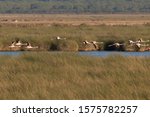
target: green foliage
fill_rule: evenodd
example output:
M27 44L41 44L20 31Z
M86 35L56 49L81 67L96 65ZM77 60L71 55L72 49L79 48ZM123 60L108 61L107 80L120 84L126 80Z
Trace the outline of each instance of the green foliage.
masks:
M146 12L150 12L150 1L148 0L0 0L0 13L133 13Z

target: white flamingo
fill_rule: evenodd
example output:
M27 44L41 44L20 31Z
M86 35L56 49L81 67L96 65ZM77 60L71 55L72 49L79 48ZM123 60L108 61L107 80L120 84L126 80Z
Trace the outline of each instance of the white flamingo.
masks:
M132 45L138 43L134 41L132 41L134 40L129 40L129 44Z
M38 48L38 46L33 47L32 45L31 47L31 44L27 42L27 46L25 48L29 49Z
M126 44L115 43L113 44L107 46L109 47L114 46L117 47L121 47L119 46L124 45Z
M98 44L103 44L103 42L101 42L93 41L89 43L93 44L96 49L98 48Z
M134 45L140 49L141 47L145 47L149 46L149 44L143 45L145 44L137 43Z
M16 44L16 42L12 42L12 44L8 47L13 48L18 47L14 44Z
M28 45L24 43L22 43L19 39L15 44L15 45L20 47L24 45Z
M144 41L141 37L140 39L137 40L139 41L135 41L140 43L141 42L145 43L150 42L149 40Z
M84 43L83 44L87 45L88 44L92 44L86 40L82 42Z

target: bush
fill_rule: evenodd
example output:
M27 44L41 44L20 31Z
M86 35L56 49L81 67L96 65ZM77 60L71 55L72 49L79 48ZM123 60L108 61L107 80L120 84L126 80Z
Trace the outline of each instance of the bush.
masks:
M76 41L70 40L55 40L57 41L53 41L50 46L50 50L64 51L78 51L78 45Z

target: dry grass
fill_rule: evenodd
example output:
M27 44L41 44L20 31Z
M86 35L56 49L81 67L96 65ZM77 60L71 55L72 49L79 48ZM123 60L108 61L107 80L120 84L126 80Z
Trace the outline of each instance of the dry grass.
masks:
M104 14L96 15L92 14L86 15L75 15L67 14L69 15L64 14L60 15L61 14L54 14L49 15L43 14L42 15L38 14L12 14L1 14L0 17L1 17L0 22L1 20L1 24L13 24L18 25L25 24L32 25L30 24L48 25L57 24L74 25L79 25L83 24L90 25L141 25L150 23L150 14Z
M76 53L52 52L30 52L19 56L0 56L0 93L1 91L0 99L150 99L150 78L150 58L143 58L115 56L111 56L106 58L101 58L84 56L80 56ZM109 23L117 23L116 21L122 22L127 21L136 21L136 24L142 24L139 22L148 23L150 16L148 15L122 15L120 18L120 15L113 16L113 15L46 15L25 15L1 15L0 30L0 48L8 47L9 44L17 38L23 41L29 41L33 45L37 45L42 48L49 49L52 42L51 39L57 36L65 37L69 40L76 41L80 45L83 40L107 41L108 40L122 40L126 42L129 38L135 40L141 37L145 40L150 38L150 24L129 26L125 25L110 26ZM105 20L109 25L109 26L104 25ZM16 18L18 22L15 22Z
M13 57L5 56L0 56L0 91L1 92L0 99L150 99L150 86L149 82L150 72L149 73L150 65L150 58L123 57L121 56L112 56L105 58L101 58L84 56L80 56L76 53L72 53L54 52L49 53L47 52L40 53L27 53L20 56Z

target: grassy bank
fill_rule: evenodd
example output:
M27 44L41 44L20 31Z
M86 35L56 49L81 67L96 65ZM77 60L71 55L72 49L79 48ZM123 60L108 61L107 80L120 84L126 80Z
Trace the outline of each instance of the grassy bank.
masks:
M22 41L27 42L27 41L31 43L32 45L36 45L44 49L49 49L53 41L52 39L56 38L56 36L64 37L65 38L68 40L72 40L77 42L80 48L80 46L83 40L94 41L103 41L105 42L109 40L120 41L120 40L126 42L126 44L129 39L136 40L140 38L143 38L144 40L148 40L150 36L149 29L150 31L150 27L147 23L147 25L127 26L108 26L104 25L90 26L83 24L82 24L78 26L71 26L73 25L67 26L69 25L53 24L52 26L46 25L21 25L8 24L4 25L1 25L0 28L0 48L8 48L12 41L16 41L14 40L19 39Z
M44 52L39 53L33 52L35 53L28 53L18 56L13 57L7 56L0 56L0 93L1 91L0 99L150 99L150 87L149 80L150 74L149 70L150 68L150 62L149 58L124 57L120 56L112 56L105 58L101 58L85 56L80 56L75 53L60 53L55 52L50 53Z

